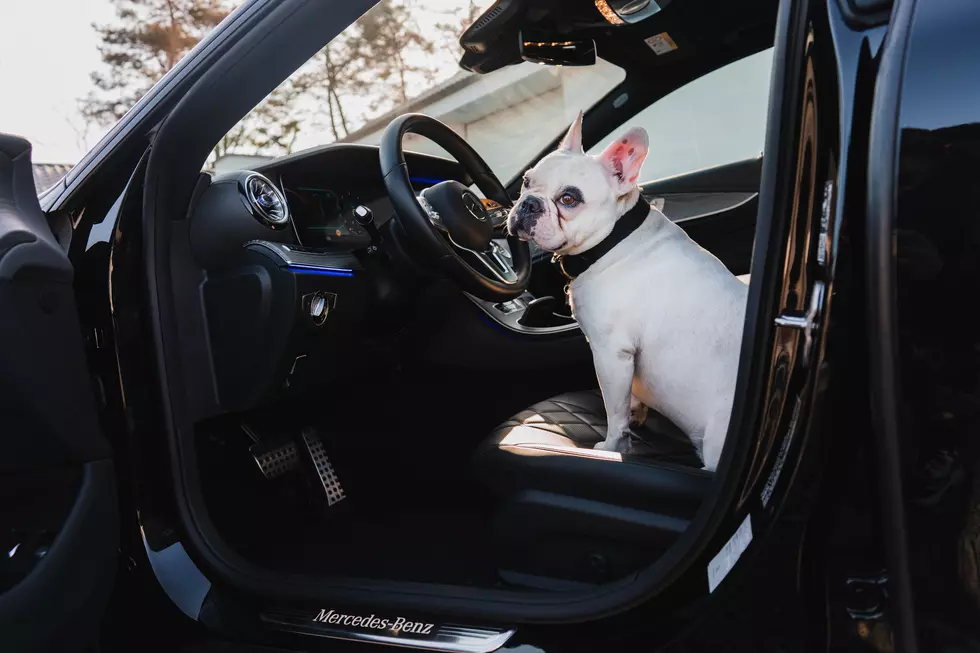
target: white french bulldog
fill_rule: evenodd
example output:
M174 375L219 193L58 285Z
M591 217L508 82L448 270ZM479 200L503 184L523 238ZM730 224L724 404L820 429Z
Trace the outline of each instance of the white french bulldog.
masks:
M736 278L718 259L691 240L684 231L652 206L644 222L571 282L569 292L573 312L590 344L607 415L607 438L594 447L602 450L628 452L631 415L639 422L645 421L646 405L666 416L691 438L707 470L716 470L728 429L738 365L748 285ZM648 136L643 128L631 128L597 157L586 155L581 146L581 112L558 148L526 173L520 199L508 215L509 232L559 255L572 256L586 252L609 236L618 220L642 198L636 181L648 151Z

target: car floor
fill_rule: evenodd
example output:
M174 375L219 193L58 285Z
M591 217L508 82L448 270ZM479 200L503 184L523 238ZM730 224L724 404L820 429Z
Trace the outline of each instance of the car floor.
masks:
M198 448L204 494L211 518L226 541L244 557L260 565L279 570L301 573L491 586L497 581L491 544L489 509L476 488L468 488L465 479L452 479L434 471L438 461L423 461L403 454L396 459L378 457L357 448L332 446L330 440L324 444L347 496L329 507L317 500L317 488L299 469L272 480L263 477L247 449L251 442L244 431L228 428L200 433Z
M511 398L497 390L493 403L473 384L446 383L431 377L392 380L392 386L376 379L371 397L349 389L322 394L314 411L298 408L311 402L298 402L296 406L279 405L265 415L226 417L199 425L197 439L201 484L210 517L225 541L246 559L268 568L306 574L337 575L488 587L500 587L492 537L493 500L470 477L469 458L479 440L526 400L517 396L535 391L514 386ZM293 436L304 426L315 426L347 496L328 508L315 500L318 490L301 473L293 472L272 480L265 479L248 449L254 442L241 426L243 422L263 438L278 439ZM484 405L475 416L474 400ZM497 383L498 379L484 378L482 382ZM388 397L388 401L376 402L378 396Z

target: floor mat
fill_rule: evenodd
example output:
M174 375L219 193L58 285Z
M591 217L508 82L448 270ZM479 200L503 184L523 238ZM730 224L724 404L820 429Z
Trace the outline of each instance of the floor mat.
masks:
M387 457L382 459L341 451L331 455L348 496L324 511L294 473L270 481L263 477L247 449L248 442L234 430L219 434L202 434L198 441L204 495L211 518L225 541L242 556L262 566L297 573L349 575L371 578L486 586L497 583L491 539L489 512L458 478L449 483L445 474L435 478L422 463L403 457L400 465Z
M326 525L306 541L301 554L303 560L296 561L319 574L340 574L382 579L419 581L484 586L494 586L497 579L488 521L477 514L435 510L431 511L410 509L366 515L354 510L346 519Z

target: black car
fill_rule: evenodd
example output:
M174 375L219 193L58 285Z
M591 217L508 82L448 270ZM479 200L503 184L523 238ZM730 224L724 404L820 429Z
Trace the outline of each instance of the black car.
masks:
M555 146L568 118L538 128L551 140L502 179L451 125L415 112L390 118L377 145L337 142L224 173L202 171L213 145L262 98L371 6L371 1L249 0L156 85L63 180L37 198L28 142L0 135L0 649L7 651L367 650L358 642L443 651L901 651L980 650L980 493L976 440L980 335L971 314L980 279L980 41L980 5L929 0L638 1L610 0L497 0L462 34L460 65L474 81L529 61L583 70L599 60L625 72L585 110L583 135L588 149L676 90L757 53L772 52L763 154L646 182L642 193L750 286L733 416L719 470L709 474L677 427L654 413L636 433L631 454L594 452L605 418L587 343L564 304L563 278L548 256L505 234L503 221L525 170ZM434 140L452 159L403 146L412 134ZM501 112L517 101L504 89L490 99ZM5 101L32 101L8 88Z

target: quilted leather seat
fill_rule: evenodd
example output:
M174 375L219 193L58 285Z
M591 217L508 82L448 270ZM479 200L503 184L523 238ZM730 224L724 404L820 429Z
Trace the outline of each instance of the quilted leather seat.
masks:
M600 390L564 394L540 402L513 416L495 429L489 438L501 447L512 447L520 445L532 445L590 450L605 437L606 426L605 411ZM649 411L647 423L632 432L630 455L676 463L700 468L702 465L689 439L669 420L655 411Z
M476 473L495 492L510 495L533 489L648 509L654 501L659 509L670 503L672 514L696 509L713 476L704 469L689 439L667 419L651 410L646 424L632 431L630 452L626 454L594 450L594 445L605 437L605 413L600 392L592 390L560 395L538 403L506 420L485 439L475 454Z

